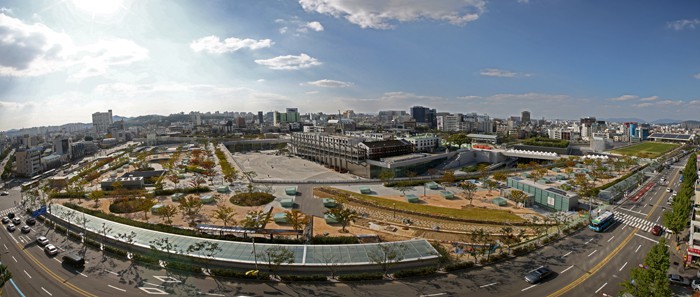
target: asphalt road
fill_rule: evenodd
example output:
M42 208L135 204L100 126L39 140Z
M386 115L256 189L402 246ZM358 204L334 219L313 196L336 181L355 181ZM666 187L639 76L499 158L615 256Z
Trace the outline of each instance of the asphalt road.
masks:
M87 249L39 224L26 236L17 230L11 233L4 228L0 231L0 260L10 267L16 287L26 296L135 296L158 295L193 296L408 296L616 296L622 281L628 277L631 269L643 261L644 256L659 239L646 231L635 228L635 220L619 221L605 232L598 233L585 229L526 256L483 268L432 277L389 281L346 283L292 283L215 280L211 277L193 276L133 264L125 259L106 257L99 250ZM646 225L656 224L663 211L670 193L666 193L666 186L657 186L637 202L624 202L614 210L647 221ZM538 285L530 285L523 280L524 273L541 265L549 265L556 274ZM88 262L81 272L60 264L61 255L70 252L83 252ZM48 257L34 241L39 233L44 234L62 251L55 257ZM20 200L18 188L12 188L9 196L0 197L0 214L5 215ZM679 165L658 175L668 177L673 185L678 179ZM9 283L3 287L3 296L23 296ZM688 289L674 288L680 294L689 294ZM676 164L686 164L681 160Z

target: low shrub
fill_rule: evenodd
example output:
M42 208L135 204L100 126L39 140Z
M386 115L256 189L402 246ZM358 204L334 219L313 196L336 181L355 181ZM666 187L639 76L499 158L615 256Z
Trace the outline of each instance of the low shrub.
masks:
M246 273L228 269L210 269L210 273L218 277L226 277L244 279L269 279L269 274L261 272L260 271L257 275L247 274Z
M157 196L166 196L171 195L177 193L191 194L198 193L204 193L209 192L212 190L211 189L205 186L201 186L196 188L191 187L179 189L167 189L155 190L154 194Z
M85 244L92 247L99 249L99 248L101 244L98 242L94 240L89 238L85 238L84 241Z
M458 262L449 264L444 267L444 270L449 272L450 271L460 270L474 267L474 262L468 261L464 262Z
M322 244L326 245L341 244L358 244L360 240L356 237L344 236L314 236L311 241L311 244Z
M202 267L190 264L173 261L174 262L168 262L166 267L171 268L177 270L184 271L192 273L202 273Z
M418 180L416 181L396 181L384 183L384 186L387 187L407 186L413 187L418 186L422 186L426 183L432 182L430 181L426 181Z
M67 230L65 227L58 225L55 226L55 231L58 233L66 234Z
M283 281L303 281L301 282L308 281L318 282L321 281L327 281L327 277L323 275L281 275L280 278Z
M68 231L67 233L67 237L72 240L79 241L80 241L81 237L80 235L71 231Z
M155 265L159 265L159 259L151 257L138 254L132 254L132 260L143 263Z
M403 270L395 272L393 275L396 278L402 278L420 276L424 276L433 274L436 272L436 268L432 267L425 267L427 268L422 268Z
M514 248L512 251L512 253L516 256L521 256L526 254L534 250L535 248L534 244L530 244L528 245L522 246Z
M107 245L104 246L104 251L123 257L127 257L127 251L123 250Z
M132 213L140 211L141 207L146 199L136 198L131 197L129 198L121 198L117 199L110 204L109 208L110 212L115 213Z
M244 206L260 206L265 205L273 201L275 197L271 194L260 192L254 192L250 193L244 192L246 193L241 193L234 195L230 198L230 202L237 205Z
M337 278L341 281L353 281L374 280L379 280L383 279L383 274L379 273L362 273L358 274L351 274L341 275Z

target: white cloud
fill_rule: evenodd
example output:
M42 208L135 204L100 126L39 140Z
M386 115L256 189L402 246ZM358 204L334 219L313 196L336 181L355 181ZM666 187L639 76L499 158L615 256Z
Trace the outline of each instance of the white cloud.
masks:
M530 73L523 73L513 72L513 71L494 68L486 68L488 69L483 69L480 71L480 75L484 76L495 77L506 77L510 78L517 77L530 77L534 75Z
M693 75L693 77L699 80L700 80L700 73L696 73L698 74Z
M639 96L631 95L624 95L617 97L608 99L611 101L624 101L633 100L639 98Z
M641 108L653 106L655 105L654 103L646 102L642 103L634 104L632 106L639 108Z
M191 49L196 52L205 52L215 54L220 54L234 52L246 48L252 50L256 50L270 47L275 43L268 39L255 40L249 38L241 39L234 37L225 38L222 42L219 37L213 35L194 40L190 45Z
M0 54L0 76L37 76L59 71L67 70L71 75L71 79L78 79L105 74L114 66L127 65L148 58L148 50L129 40L123 39L103 39L91 44L83 45L75 45L72 38L64 33L59 33L40 23L30 25L4 14L0 14Z
M319 87L336 88L342 88L351 86L353 84L346 82L334 80L323 79L321 80L320 80L308 82L306 84Z
M409 22L421 20L431 20L444 21L456 25L462 25L478 19L485 11L486 2L482 0L448 0L436 1L414 0L390 1L346 0L298 0L304 10L337 17L343 17L350 22L363 28L384 29L393 28L397 22Z
M683 20L678 20L671 22L670 21L667 25L668 27L678 31L686 29L694 29L697 27L695 26L700 26L700 19L681 19Z
M324 31L324 28L321 23L317 21L312 21L314 22L309 22L304 25L304 27L312 30L317 32Z
M255 82L262 83L266 81L267 80L263 79L259 79Z
M12 15L13 12L12 9L3 7L0 7L0 12L1 14Z
M296 70L320 65L323 64L316 59L311 57L304 53L297 56L293 55L280 56L268 59L256 59L255 63L265 66L271 69L280 70Z
M529 0L517 0L518 3L526 4L529 3Z
M279 32L281 34L286 34L289 28L285 26L281 28L280 27Z
M645 102L654 101L658 99L658 96L649 96L651 97L640 98L639 101Z

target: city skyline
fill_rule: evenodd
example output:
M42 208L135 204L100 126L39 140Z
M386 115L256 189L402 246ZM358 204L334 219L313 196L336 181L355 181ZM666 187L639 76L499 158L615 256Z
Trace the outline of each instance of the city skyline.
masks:
M107 4L76 0L50 1L0 1L0 66L0 130L90 121L92 112L113 109L118 116L131 116L199 111L266 111L297 107L303 112L336 113L338 109L374 113L380 110L406 110L417 104L445 112L474 112L503 118L529 109L533 118L640 118L650 121L663 118L690 120L700 111L700 38L700 4L688 0L672 6L661 3L566 1L502 1L497 3L471 0L434 3L418 1L374 3L359 1L308 0L275 2L243 1L174 2L158 1L111 1Z

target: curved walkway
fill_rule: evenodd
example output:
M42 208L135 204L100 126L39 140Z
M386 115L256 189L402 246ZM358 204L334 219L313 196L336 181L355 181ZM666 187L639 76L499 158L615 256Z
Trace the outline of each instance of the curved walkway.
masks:
M208 239L160 232L126 225L86 214L58 204L51 205L52 210L51 215L73 225L79 229L83 228L83 216L86 220L85 227L87 231L101 235L105 233L109 239L122 242L127 244L126 240L119 238L118 234L137 234L129 244L149 249L152 243L165 238L183 254L188 247L200 242L205 241L218 243L221 250L211 259L226 262L252 264L261 263L260 259L256 259L256 255L270 248L282 245L294 253L294 262L287 266L326 266L331 258L337 266L350 266L377 265L370 260L370 254L380 252L378 243L330 245L300 245L259 243L253 247L253 243ZM403 255L401 263L420 262L438 259L438 253L432 245L425 239L414 239L405 241L380 243L394 247ZM194 252L187 255L206 259L210 259L206 250ZM103 223L108 230L103 230Z

